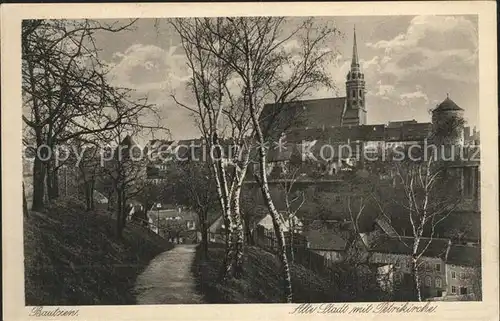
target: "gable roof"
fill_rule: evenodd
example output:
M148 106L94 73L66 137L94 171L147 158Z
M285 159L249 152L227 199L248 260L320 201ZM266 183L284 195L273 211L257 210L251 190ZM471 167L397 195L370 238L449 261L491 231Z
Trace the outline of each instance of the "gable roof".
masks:
M258 222L257 225L260 226L264 227L266 229L273 229L273 224L272 215L268 214ZM290 220L284 219L281 215L283 231L287 233L290 229ZM303 224L300 219L296 216L293 217L294 223L296 228L302 227L304 225Z
M450 246L450 249L447 258L446 263L451 264L462 266L480 266L481 262L481 248L478 246L459 245L455 244Z
M390 237L396 237L399 235L398 234L385 217L381 216L380 216L375 219L375 223L379 226L386 235Z
M374 243L369 250L371 252L388 253L408 255L412 255L412 247L414 239L413 237L403 237L405 236L395 237L382 236L374 241ZM440 258L445 259L449 245L449 239L441 239L435 238L431 240L428 238L421 238L418 251L422 251L427 245L430 240L430 243L422 256L429 257Z
M224 224L223 217L221 214L210 226L208 230L211 233L215 233L213 234L220 233L224 228Z
M341 251L346 250L347 242L337 231L323 227L318 229L309 229L303 232L303 234L309 244L309 248L313 250L330 250Z

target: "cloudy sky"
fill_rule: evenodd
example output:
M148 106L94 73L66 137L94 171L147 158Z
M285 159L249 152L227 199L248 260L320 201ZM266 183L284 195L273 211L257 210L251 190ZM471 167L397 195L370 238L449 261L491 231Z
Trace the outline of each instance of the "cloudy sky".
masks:
M476 16L394 16L376 17L365 16L361 17L333 17L319 19L334 23L344 36L332 42L331 47L339 52L339 57L328 70L339 91L319 90L312 95L316 98L345 96L345 77L348 71L351 57L354 25L357 33L358 51L366 81L368 123L378 124L396 120L407 120L430 121L429 110L446 98L446 94L465 110L466 119L470 126L478 125L478 40ZM137 22L135 30L123 34L98 35L97 44L102 50L101 57L113 66L112 81L117 85L135 89L137 93L147 95L150 102L158 104L161 110L164 125L169 128L173 139L198 137L199 134L189 113L176 105L171 98L172 93L184 101L190 101L190 96L185 87L188 75L178 37L166 21L157 21L150 19L142 19Z

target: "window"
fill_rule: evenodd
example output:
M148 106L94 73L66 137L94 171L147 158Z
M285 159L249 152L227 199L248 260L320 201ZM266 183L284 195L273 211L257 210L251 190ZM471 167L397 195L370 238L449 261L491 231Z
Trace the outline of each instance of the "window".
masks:
M355 97L355 90L352 90L351 95L353 97Z
M362 97L362 89L359 89L359 96Z
M456 279L456 272L454 271L451 272L451 277L452 279Z
M425 266L425 270L429 272L431 271L431 264L430 263L426 263Z
M456 286L452 286L451 288L451 292L452 294L456 294Z
M435 287L437 288L441 288L442 286L442 279L440 277L436 277L435 282Z
M194 221L187 221L187 227L190 231L191 230L195 228L195 224Z
M426 288L427 287L431 287L432 283L432 278L429 276L425 276L424 283Z
M441 272L441 264L439 263L437 263L436 262L435 267L436 272Z
M464 272L460 272L460 277L461 279L465 279L465 273Z
M215 242L215 235L212 233L210 233L210 240L211 242Z
M460 287L460 295L466 295L468 294L467 287Z

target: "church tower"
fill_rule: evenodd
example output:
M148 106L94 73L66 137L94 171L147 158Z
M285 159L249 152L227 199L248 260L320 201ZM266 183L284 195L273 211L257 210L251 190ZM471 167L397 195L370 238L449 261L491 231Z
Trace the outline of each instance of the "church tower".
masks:
M353 55L352 56L351 68L347 75L346 84L346 108L343 120L343 126L356 125L362 125L366 124L366 114L365 91L365 85L364 74L361 72L360 67L357 49L356 35L356 31L354 27Z

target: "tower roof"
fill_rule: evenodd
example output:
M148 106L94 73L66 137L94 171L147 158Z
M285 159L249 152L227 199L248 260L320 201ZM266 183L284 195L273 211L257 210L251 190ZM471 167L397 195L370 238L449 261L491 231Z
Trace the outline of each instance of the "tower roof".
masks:
M436 107L433 111L433 112L440 111L462 111L464 110L460 107L453 101L447 95L447 98Z
M351 66L359 66L359 62L357 48L356 34L356 30L354 26L354 35L353 48L352 61Z

